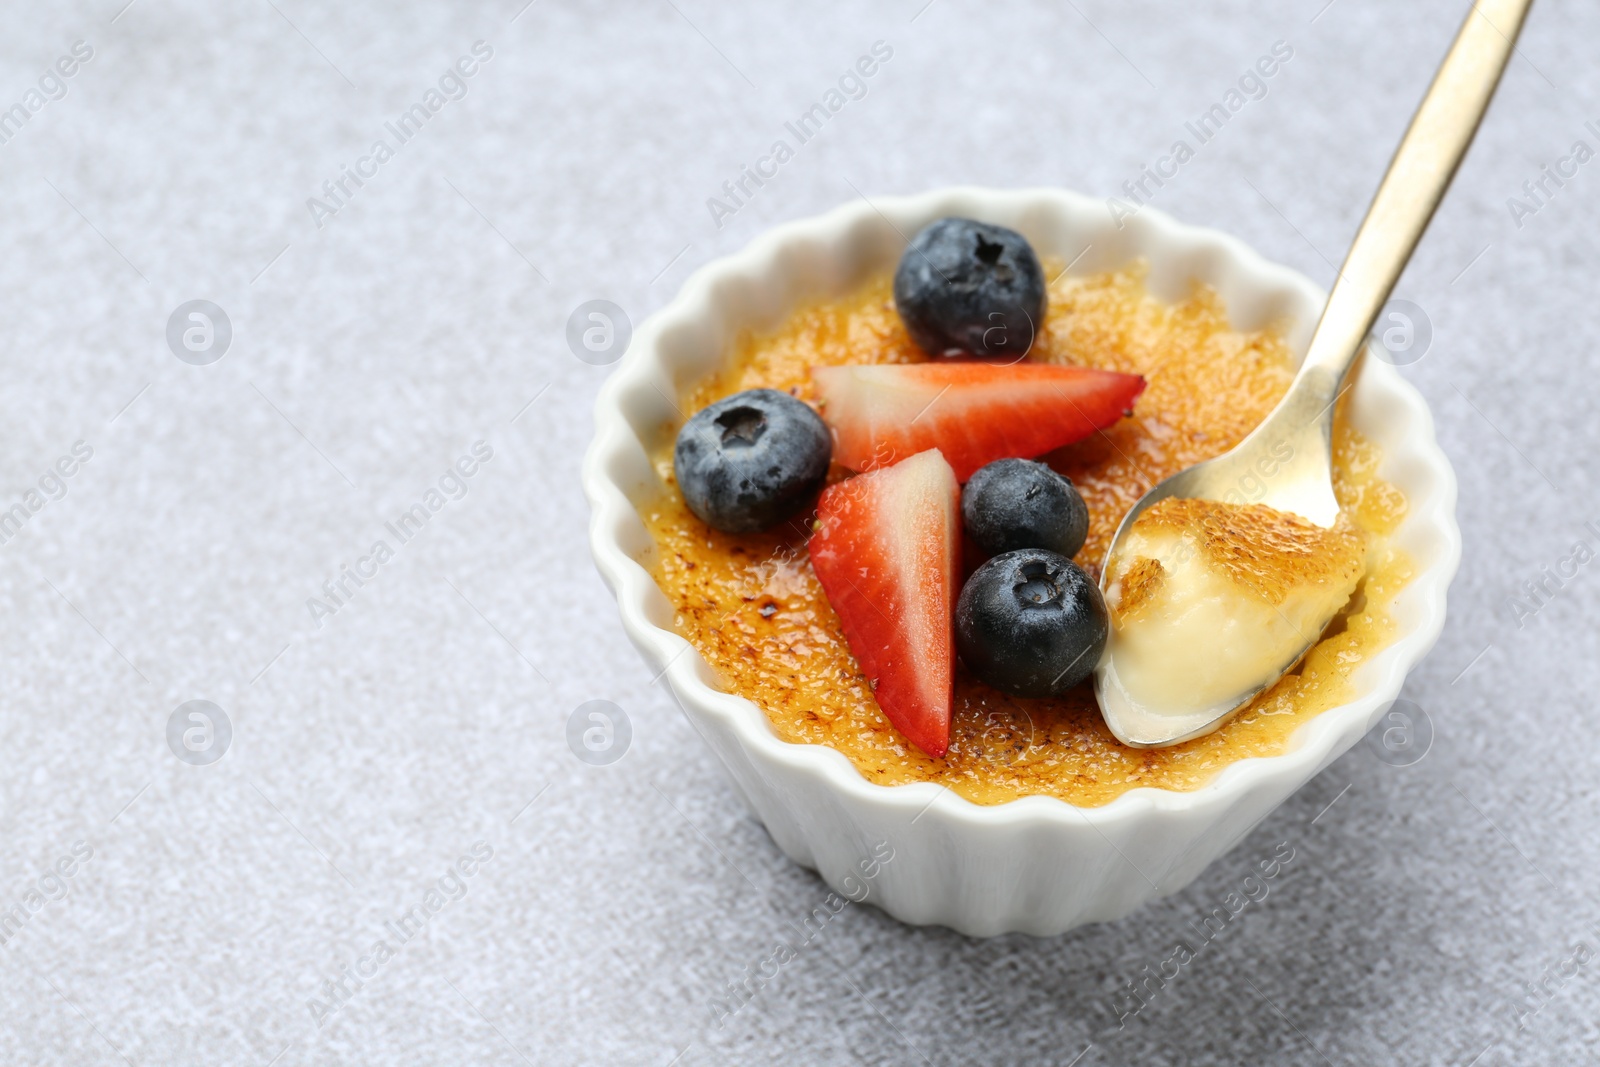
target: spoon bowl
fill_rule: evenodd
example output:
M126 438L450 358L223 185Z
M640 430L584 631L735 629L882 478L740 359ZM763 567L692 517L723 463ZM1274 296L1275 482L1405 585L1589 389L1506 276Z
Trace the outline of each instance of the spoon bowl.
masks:
M1239 444L1226 453L1177 472L1153 486L1125 515L1108 548L1100 584L1105 593L1111 578L1111 561L1126 542L1126 535L1141 513L1167 498L1208 500L1231 505L1261 504L1300 516L1324 528L1335 526L1341 512L1332 487L1332 425L1344 373L1335 375L1308 371L1298 376L1279 405ZM1336 605L1324 619L1303 628L1304 643L1256 683L1224 701L1181 713L1145 707L1133 697L1117 673L1117 658L1109 649L1096 673L1096 694L1105 719L1119 740L1133 747L1157 747L1179 743L1210 732L1294 666L1318 638L1338 609Z

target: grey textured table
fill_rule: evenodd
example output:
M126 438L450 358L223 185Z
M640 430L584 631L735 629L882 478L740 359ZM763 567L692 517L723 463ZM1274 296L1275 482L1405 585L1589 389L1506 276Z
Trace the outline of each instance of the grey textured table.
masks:
M578 469L604 369L574 359L563 338L568 315L585 299L613 299L637 321L667 300L691 270L780 222L854 198L958 183L1065 186L1110 196L1156 161L1279 40L1293 55L1152 198L1178 218L1218 226L1326 284L1465 4L1460 0L1026 4L944 0L735 9L694 0L615 6L555 0L403 5L101 0L6 7L1 64L0 142L0 490L0 839L0 1062L8 1064L504 1064L537 1063L1572 1064L1597 1058L1600 958L1593 704L1600 569L1574 542L1600 549L1593 423L1600 169L1574 142L1600 150L1600 9L1575 0L1539 4L1478 143L1398 292L1425 310L1432 339L1406 373L1428 397L1460 479L1465 555L1443 640L1406 687L1435 734L1420 762L1392 767L1364 746L1342 758L1187 890L1122 921L1051 939L970 940L851 906L731 1018L715 1007L826 893L777 851L625 640L588 556ZM771 180L725 213L706 205L879 40L893 54ZM1295 852L1268 894L1119 1022L1116 1005L1282 841ZM594 698L625 708L633 734L621 761L591 767L568 748L568 716ZM200 298L222 309L210 324L173 312Z

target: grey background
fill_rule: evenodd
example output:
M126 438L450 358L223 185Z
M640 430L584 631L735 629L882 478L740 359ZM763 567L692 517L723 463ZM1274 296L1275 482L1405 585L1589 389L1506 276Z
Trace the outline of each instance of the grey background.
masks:
M1571 1064L1595 1057L1600 961L1551 982L1544 1007L1518 1029L1517 999L1571 956L1599 947L1592 708L1600 566L1589 564L1533 617L1517 620L1508 599L1597 523L1593 373L1600 161L1590 163L1519 229L1506 203L1600 119L1600 10L1576 0L1539 4L1480 138L1399 290L1432 318L1433 348L1404 372L1428 397L1460 479L1465 554L1441 643L1406 686L1438 735L1420 763L1395 769L1361 747L1337 762L1189 889L1126 920L1052 939L971 940L853 906L721 1028L709 1006L824 899L825 886L778 853L630 647L589 561L578 471L604 369L579 362L564 345L566 317L583 300L613 299L640 322L702 264L777 224L854 198L966 183L1117 192L1280 38L1295 57L1154 200L1179 218L1222 228L1326 285L1465 5L1460 0L1167 4L1149 2L713 5L700 0L604 5L566 1L339 5L102 0L6 7L0 33L0 107L12 104L79 38L96 55L0 152L0 506L9 507L80 439L94 456L0 551L0 910L15 907L80 839L94 854L0 951L0 1062L23 1064L548 1064L587 1063ZM894 58L751 202L718 229L704 203L880 38ZM1223 899L1279 841L1297 853L1271 890L1120 1031L1107 1000ZM305 204L479 38L494 59L321 230ZM305 605L479 439L494 457L349 603L317 627ZM455 900L320 1028L309 1005L478 840L494 851ZM232 748L209 767L180 763L166 744L167 717L191 699L214 700L232 720ZM191 367L166 348L167 315L197 297L224 307L234 330L225 359ZM585 765L567 747L568 714L595 698L627 709L632 747L612 766Z

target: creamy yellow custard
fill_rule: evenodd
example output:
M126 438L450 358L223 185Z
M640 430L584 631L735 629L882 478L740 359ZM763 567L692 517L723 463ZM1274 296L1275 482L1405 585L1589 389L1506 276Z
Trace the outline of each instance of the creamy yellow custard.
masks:
M643 513L655 544L642 559L674 607L674 626L709 661L725 689L753 700L785 741L830 745L877 784L935 781L977 803L1000 803L1028 795L1051 795L1085 807L1103 804L1134 787L1194 790L1237 759L1282 753L1297 726L1348 699L1351 672L1391 639L1388 604L1411 577L1411 564L1386 541L1407 509L1403 494L1375 475L1380 451L1338 418L1334 435L1334 486L1341 506L1366 543L1364 570L1347 605L1296 669L1207 737L1165 748L1140 750L1121 745L1105 727L1088 683L1059 700L1017 698L991 689L957 668L949 752L937 761L914 749L883 717L807 560L808 514L759 535L729 535L710 529L688 512L673 482L671 434L653 458L668 492ZM1216 295L1202 286L1177 303L1165 304L1144 291L1142 267L1078 277L1061 276L1062 263L1049 264L1049 312L1029 358L1144 374L1150 383L1129 418L1090 439L1043 457L1075 483L1091 511L1088 541L1076 558L1094 577L1121 517L1156 481L1235 445L1272 409L1294 376L1288 348L1277 330L1236 331ZM679 399L686 414L737 391L768 386L812 401L811 366L920 361L926 358L907 337L893 304L888 272L840 299L798 308L774 332L739 339L723 373Z
M1327 530L1300 517L1259 504L1239 505L1194 499L1167 498L1146 509L1132 524L1111 563L1105 591L1113 622L1108 645L1108 682L1155 717L1213 716L1231 709L1289 666L1348 601L1366 570L1366 535L1346 520Z

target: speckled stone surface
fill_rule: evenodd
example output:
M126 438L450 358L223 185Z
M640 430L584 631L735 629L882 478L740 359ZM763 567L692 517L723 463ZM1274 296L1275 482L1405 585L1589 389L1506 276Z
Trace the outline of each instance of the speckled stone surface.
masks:
M0 1063L36 1065L583 1064L1579 1064L1600 1044L1600 856L1592 718L1600 568L1574 542L1600 549L1593 422L1600 169L1574 142L1600 151L1600 10L1575 0L1539 4L1477 144L1398 290L1431 324L1425 353L1403 371L1427 395L1460 478L1465 554L1443 639L1406 686L1435 735L1419 762L1396 768L1363 745L1333 765L1188 889L1123 921L1049 939L972 940L851 905L731 1015L727 985L757 971L827 891L778 852L626 641L588 555L578 470L604 368L575 359L564 332L579 303L608 298L640 322L697 267L778 223L855 198L959 183L1063 186L1109 196L1161 157L1280 40L1293 55L1152 198L1178 218L1223 228L1326 285L1465 3L1300 0L1277 4L905 2L720 6L689 0L633 5L556 1L398 5L103 0L5 7L0 48L0 881ZM706 206L880 40L893 53L764 186L730 212ZM590 699L624 708L632 735L619 762L591 766L568 745L568 717ZM1194 927L1282 843L1294 852L1269 889L1201 948ZM232 337L181 316L169 346L168 318L191 299L222 309ZM1118 992L1161 968L1136 1014Z

